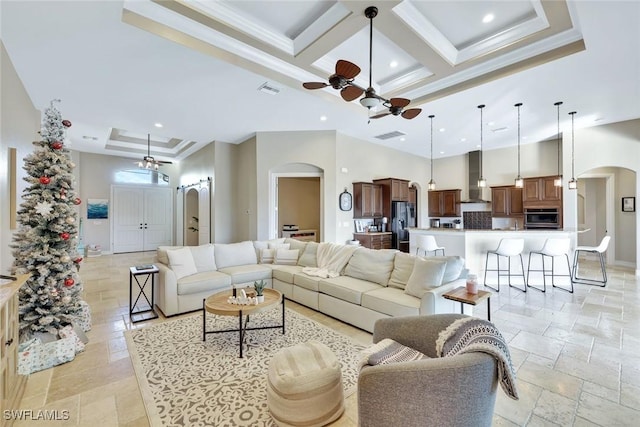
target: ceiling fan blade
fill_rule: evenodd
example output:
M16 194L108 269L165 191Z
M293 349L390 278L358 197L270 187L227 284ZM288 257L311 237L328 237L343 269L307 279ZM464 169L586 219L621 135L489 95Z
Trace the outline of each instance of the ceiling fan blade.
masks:
M305 82L304 84L303 82L303 87L310 90L316 89L320 89L329 86L327 83L321 82Z
M401 114L403 118L408 119L412 119L419 115L420 114L422 110L418 108L414 108L406 110Z
M157 160L155 162L159 164L174 164L170 161L167 161Z
M392 98L388 102L394 107L398 107L402 108L408 105L409 105L410 101L409 99L401 98Z
M344 60L338 60L336 64L336 74L344 77L347 79L352 79L360 73L361 69L356 65L348 61Z
M346 87L341 90L341 95L344 100L348 102L352 101L356 99L362 95L364 91L358 87L352 86L351 85Z
M383 112L370 117L370 119L376 119L381 118L390 114L392 113L388 112Z

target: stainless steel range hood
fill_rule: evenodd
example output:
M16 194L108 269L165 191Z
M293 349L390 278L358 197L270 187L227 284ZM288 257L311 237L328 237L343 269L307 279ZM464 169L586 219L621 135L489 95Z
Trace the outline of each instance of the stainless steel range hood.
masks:
M468 179L469 197L461 203L489 203L491 202L483 199L483 189L478 187L477 183L480 176L480 158L481 152L478 150L467 153L468 167Z

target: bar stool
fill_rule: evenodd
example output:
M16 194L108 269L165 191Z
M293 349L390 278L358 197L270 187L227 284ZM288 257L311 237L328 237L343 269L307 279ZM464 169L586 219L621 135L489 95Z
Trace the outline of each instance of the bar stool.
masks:
M552 286L569 292L573 294L573 282L570 280L571 288L567 289L555 285L555 277L564 276L572 278L572 272L568 255L571 243L570 238L547 238L541 250L535 251L531 251L529 255L527 274L527 286L542 292L546 292L546 277L550 275ZM555 257L564 255L566 259L568 270L568 274L556 274L554 262ZM529 274L532 272L542 272L543 284L543 288L541 289L530 284ZM531 269L531 258L537 254L541 256L542 265L542 269ZM545 267L545 257L551 258L551 270L549 273Z
M437 251L442 251L442 256L446 255L445 254L445 248L438 246L434 236L428 235L417 235L416 242L417 246L416 251L416 257L421 249L427 256L427 252L434 252L434 255L437 255Z
M520 238L502 238L496 250L491 251L487 251L485 264L484 285L499 292L500 290L500 276L508 276L508 281L509 287L514 287L524 292L528 291L526 286L527 282L524 272L524 266L522 258L522 252L524 248L524 239ZM511 284L511 258L519 255L521 265L522 273L518 275L522 276L524 283L523 290ZM497 289L487 284L486 279L487 271L497 271L498 275L498 284ZM500 267L500 257L507 257L508 262L507 274L501 274L502 270ZM489 255L493 255L496 255L496 259L497 269L488 269L488 265Z
M606 286L607 281L606 266L604 260L604 254L608 247L610 239L608 235L603 237L598 247L578 246L575 249L573 267L573 275L572 282L590 285L594 285L602 287ZM599 256L602 280L589 279L587 278L577 276L578 272L578 261L580 252L597 253Z

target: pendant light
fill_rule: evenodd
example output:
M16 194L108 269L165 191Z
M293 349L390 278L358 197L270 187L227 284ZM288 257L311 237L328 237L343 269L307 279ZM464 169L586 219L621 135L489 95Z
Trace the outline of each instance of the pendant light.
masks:
M561 152L560 129L560 106L564 103L560 101L553 104L557 107L557 163L558 161L557 168L557 177L554 181L554 187L562 187L562 176L560 172L561 168Z
M479 158L480 166L480 177L477 182L478 188L485 188L487 184L486 180L483 176L483 110L485 107L484 103L476 107L480 109L480 154Z
M575 168L574 151L575 153L574 146L574 115L576 114L576 110L572 112L568 113L571 117L572 140L572 153L571 157L572 171L572 177L568 183L568 188L573 190L577 189L577 181L575 177Z
M523 188L523 180L520 174L520 138L521 140L520 133L520 107L524 104L518 103L514 105L517 109L518 122L517 123L517 149L518 163L517 161L518 167L518 172L517 176L515 180L515 187L519 188Z
M431 123L430 156L430 180L428 184L428 191L432 191L436 189L436 183L433 179L433 121L434 115L430 115L428 116L430 119Z

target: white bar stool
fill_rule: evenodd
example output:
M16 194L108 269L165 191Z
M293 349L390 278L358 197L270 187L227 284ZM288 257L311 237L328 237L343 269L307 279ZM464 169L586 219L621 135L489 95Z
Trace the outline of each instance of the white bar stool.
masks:
M568 254L570 250L571 241L570 238L547 238L541 250L535 251L531 251L529 255L527 274L527 286L542 292L546 292L546 277L550 275L552 286L569 292L573 294L574 289L572 280L570 280L571 287L568 289L555 285L555 277L561 276L565 276L572 279L572 272L569 260ZM568 270L568 274L556 274L554 262L555 257L565 255ZM529 277L531 271L536 272L542 272L543 284L543 288L541 289L535 286L532 286ZM541 256L542 265L542 269L531 269L531 263L532 257L537 254ZM549 272L545 266L545 258L547 257L551 258L551 271Z
M573 270L573 277L572 282L590 285L594 285L602 287L606 286L607 280L606 266L604 260L604 254L609 246L610 236L606 235L602 240L598 247L580 246L576 247L574 255ZM599 257L601 272L602 276L602 280L589 279L584 277L578 277L578 261L580 252L597 253Z
M426 257L427 252L433 252L436 256L438 251L442 251L442 256L446 255L445 254L445 248L438 246L434 236L428 235L417 235L416 240L417 247L416 250L416 257L420 250L424 251Z
M509 287L514 287L525 292L527 291L527 282L524 271L524 266L522 258L522 252L524 248L524 239L520 238L504 238L501 239L497 249L492 251L487 251L485 264L484 285L499 292L500 290L500 276L508 276L508 281ZM523 290L511 284L511 257L515 256L520 256L521 274L516 274L516 276L522 275L524 283ZM497 271L498 277L498 283L497 288L488 285L486 281L487 271ZM493 255L496 255L496 269L488 269L488 265L489 255ZM508 266L505 274L500 274L504 271L500 267L500 257L506 257L508 261Z

